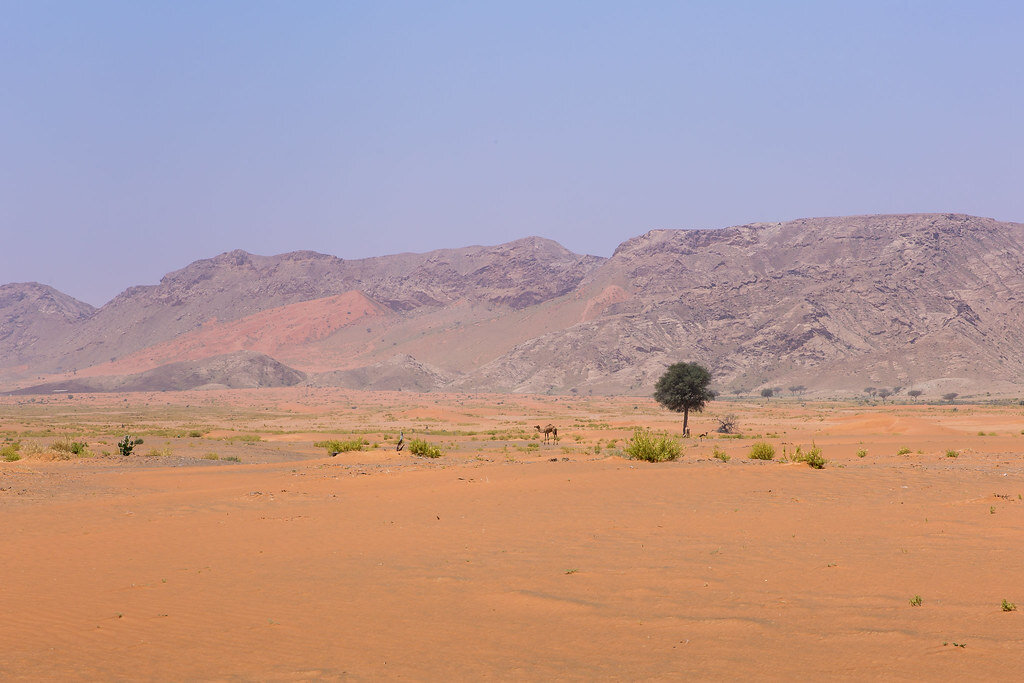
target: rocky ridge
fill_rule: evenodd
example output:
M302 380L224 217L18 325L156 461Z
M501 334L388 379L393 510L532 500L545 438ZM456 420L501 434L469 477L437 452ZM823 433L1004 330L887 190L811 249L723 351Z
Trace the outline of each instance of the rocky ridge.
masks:
M266 257L236 251L200 261L166 276L158 286L131 288L97 311L51 289L13 300L13 284L0 289L0 383L22 386L29 375L72 371L91 376L127 376L151 365L230 351L266 352L307 376L303 381L357 388L646 394L667 363L696 358L711 367L719 389L752 392L766 386L803 385L822 392L860 392L865 386L924 387L934 390L1014 392L1024 384L1024 359L1017 351L1024 328L1024 225L955 214L916 214L807 219L706 230L655 230L623 242L609 259L574 254L547 239L529 238L507 244L348 261L309 251Z

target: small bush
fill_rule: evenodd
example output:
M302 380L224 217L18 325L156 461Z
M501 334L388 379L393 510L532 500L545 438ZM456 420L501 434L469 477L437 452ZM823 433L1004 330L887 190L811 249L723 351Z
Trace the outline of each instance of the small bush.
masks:
M863 458L867 456L867 450L862 448L858 450L856 454L858 458Z
M772 460L775 455L775 449L771 444L762 441L752 444L749 454L749 459L768 460Z
M51 444L50 448L55 451L77 455L81 455L86 452L88 446L86 442L72 441L69 437L65 437Z
M956 458L959 456L959 452L953 449L948 449L945 454L947 456L945 457Z
M199 438L203 437L204 433L202 431L196 430L192 430L188 432L188 436L191 438Z
M630 458L652 462L659 462L675 460L681 455L681 448L677 442L666 437L655 437L649 430L645 430L638 427L625 450Z
M1016 607L1015 603L1008 602L1005 598L1004 600L1003 598L1001 606L1002 611L1006 612L1015 611Z
M812 468L817 469L823 469L827 461L822 457L820 448L814 445L806 454L801 453L799 446L796 453L801 454L799 458L794 455L794 461L805 462Z
M149 457L162 457L171 455L171 450L169 447L165 447L161 449L153 448L149 452L145 454Z
M337 453L363 450L364 443L362 439L357 439L348 441L332 440L321 441L314 443L314 447L320 448L324 448L331 453Z
M921 595L916 595L909 601L911 606L921 606L923 601Z
M224 440L234 442L240 442L253 443L262 441L260 435L244 434L242 435L236 435L228 437Z
M240 462L240 459L236 456L228 456L221 459L225 461L236 462Z
M715 446L712 453L713 457L723 462L727 462L730 460L730 456L717 446Z
M897 455L905 455L911 453L912 451L910 448L906 447L902 447L897 451Z
M22 450L22 454L26 456L37 456L45 452L45 450L42 446L34 442L30 442L24 445L24 449Z
M21 456L18 452L20 449L20 442L13 442L0 448L0 458L7 462L14 462L20 460Z
M137 445L143 444L143 439L138 437L132 437L129 435L125 435L117 444L119 451L122 456L129 456Z
M409 451L415 455L425 457L436 458L441 457L442 453L439 447L433 446L424 440L418 439L412 439L409 444Z
M219 458L218 454L214 452L209 452L209 453L204 454L203 459L212 460L218 460Z

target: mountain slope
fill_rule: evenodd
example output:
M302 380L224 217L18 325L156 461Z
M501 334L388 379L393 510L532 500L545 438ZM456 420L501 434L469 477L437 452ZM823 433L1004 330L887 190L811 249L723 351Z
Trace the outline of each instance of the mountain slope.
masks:
M930 391L1012 392L1024 387L1024 357L1018 352L1024 331L1024 225L953 213L804 219L709 230L655 230L622 243L610 259L573 254L549 240L530 238L494 247L477 247L349 261L308 251L265 257L233 251L171 273L156 286L132 288L97 311L56 292L33 289L31 298L16 284L0 290L21 292L22 299L0 298L7 334L0 369L8 387L40 372L78 371L80 377L125 376L172 363L243 350L266 354L309 376L306 382L354 387L550 392L647 393L667 364L696 359L710 366L719 389L749 391L798 383L819 391L860 392L865 386L920 387Z
M46 357L45 347L52 340L70 337L78 325L94 314L96 309L51 287L34 283L14 283L0 286L0 366L8 367L38 363Z
M263 354L243 351L191 361L183 361L170 363L148 371L125 376L108 376L67 380L28 387L10 393L17 394L46 394L56 392L120 392L182 390L209 388L252 388L293 386L305 380L305 375Z
M313 252L299 252L267 257L235 251L197 262L165 276L158 285L128 289L85 320L71 337L55 337L40 349L50 361L41 360L36 370L53 371L57 366L81 368L118 358L196 330L213 319L226 323L272 308L358 291L392 311L404 312L448 306L464 298L513 310L533 305L568 292L603 259L573 254L551 240L528 238L493 247L472 247L419 254L406 254L349 261Z
M594 291L621 286L627 295L597 318L528 342L458 382L463 389L495 385L506 390L535 391L593 387L635 390L652 385L665 365L681 358L699 358L714 368L720 384L749 390L788 380L816 387L855 389L871 384L906 385L949 378L977 388L1004 381L1024 385L1024 359L1012 352L1024 327L1024 226L959 215L911 215L813 219L703 231L653 231L625 243L580 286Z

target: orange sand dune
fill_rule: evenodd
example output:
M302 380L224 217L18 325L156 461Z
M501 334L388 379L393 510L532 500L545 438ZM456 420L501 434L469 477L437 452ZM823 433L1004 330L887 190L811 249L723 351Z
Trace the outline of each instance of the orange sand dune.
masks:
M1024 661L1024 415L1016 406L977 406L918 415L907 406L879 409L953 430L965 413L975 424L1013 424L1013 432L945 435L941 446L961 449L953 458L925 436L849 432L835 437L818 432L821 422L911 430L915 422L841 418L850 406L716 401L690 422L701 433L722 413L736 413L743 432L781 448L815 440L829 461L822 471L801 463L749 460L750 438L686 439L680 461L654 464L623 459L621 449L634 423L677 434L680 420L645 400L350 392L301 389L61 398L41 405L0 397L0 428L21 440L24 453L57 437L37 436L42 424L87 440L95 456L51 461L32 456L0 464L0 606L0 680L277 680L354 679L678 680L682 679L1017 680ZM559 424L561 441L542 445L536 435L497 442L483 436L504 425L526 426L539 419ZM379 448L329 458L311 445L326 430L382 443ZM436 461L396 452L386 436L400 426L445 448ZM128 421L150 429L138 454L102 456ZM399 413L447 409L458 420L416 433ZM177 427L207 424L205 436L169 436ZM259 442L232 442L218 436L259 433ZM282 406L308 406L301 415ZM914 450L896 455L896 442ZM1004 612L1003 599L1021 606Z
M285 465L94 474L101 494L52 504L6 507L0 673L9 678L296 679L327 677L444 679L489 677L530 679L799 677L882 678L1013 678L1024 659L1024 625L1019 614L999 611L1001 598L1020 595L1024 564L1014 542L1024 530L1024 505L992 499L993 475L974 473L955 484L939 472L882 473L717 463L633 464L615 458L590 462L465 466L358 476L328 460ZM978 502L958 509L942 504L961 487L976 491ZM921 608L907 602L917 593L925 598Z
M923 418L908 416L899 416L874 412L876 413L860 414L838 418L835 423L822 428L822 432L833 435L848 434L856 434L926 436L945 434L955 434L957 430L942 426Z

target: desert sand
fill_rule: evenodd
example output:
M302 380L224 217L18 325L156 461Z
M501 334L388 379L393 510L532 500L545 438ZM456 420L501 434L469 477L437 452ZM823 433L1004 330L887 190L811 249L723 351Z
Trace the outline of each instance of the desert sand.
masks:
M295 389L0 399L0 444L20 441L21 460L0 463L0 678L113 680L502 679L1018 679L1024 656L1024 407L1017 405L880 405L783 401L717 401L692 419L681 460L657 464L628 460L621 451L636 425L678 435L682 421L649 399L390 393ZM398 432L440 446L446 454L433 460L394 450ZM782 458L814 443L829 462L821 471ZM314 441L365 438L366 450L330 455ZM736 413L741 439L713 434L717 416ZM745 456L757 439L776 446L776 461L752 461ZM129 458L118 455L115 443L127 431L145 438ZM62 437L89 443L81 457L50 449ZM560 429L558 443L543 444L532 426L552 422ZM726 463L711 456L715 447L731 457Z

